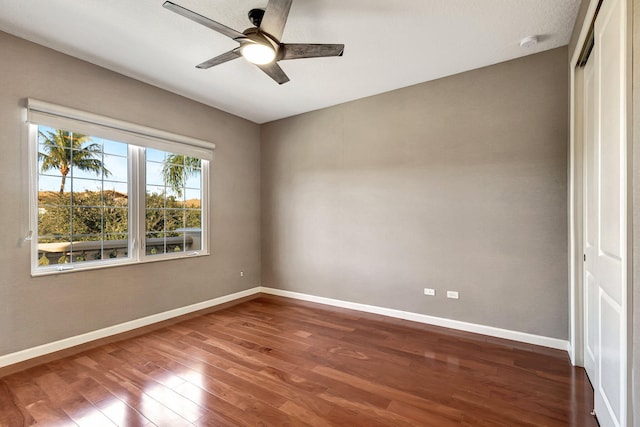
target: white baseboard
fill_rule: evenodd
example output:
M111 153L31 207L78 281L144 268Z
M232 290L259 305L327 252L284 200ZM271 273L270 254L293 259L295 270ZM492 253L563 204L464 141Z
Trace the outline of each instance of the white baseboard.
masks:
M21 362L30 359L90 342L99 339L104 338L125 332L197 311L209 308L259 293L261 288L257 287L251 289L220 297L183 307L152 315L79 335L1 356L0 357L0 368Z
M0 357L0 368L93 341L136 329L193 312L209 308L246 297L261 293L269 294L376 314L438 326L470 332L568 351L569 351L569 341L476 324L387 308L356 303L288 291L259 286L254 288L183 307L97 330L1 356Z
M260 292L273 295L280 296L344 308L387 316L426 324L438 326L495 337L562 350L569 351L569 341L521 332L437 317L387 308L356 303L316 296L283 290L265 287L260 287Z

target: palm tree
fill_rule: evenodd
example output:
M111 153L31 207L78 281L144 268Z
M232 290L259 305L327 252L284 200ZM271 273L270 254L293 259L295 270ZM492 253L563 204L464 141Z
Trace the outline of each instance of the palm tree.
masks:
M39 135L41 139L42 150L38 156L41 163L41 172L45 172L49 170L59 170L62 176L60 191L61 195L64 191L66 178L72 167L76 168L83 171L93 171L98 175L102 172L105 176L109 176L110 172L106 169L100 157L102 152L100 144L90 142L92 137L85 135L57 129L59 130L43 132L39 130Z
M187 178L201 168L201 160L197 158L186 156L179 154L169 153L166 158L163 165L162 172L166 184L171 187L174 192L180 197L182 196L182 189L184 188Z

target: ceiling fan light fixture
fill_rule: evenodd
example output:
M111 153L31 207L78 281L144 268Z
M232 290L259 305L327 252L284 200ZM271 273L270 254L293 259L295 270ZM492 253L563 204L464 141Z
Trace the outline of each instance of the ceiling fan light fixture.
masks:
M250 20L254 26L245 30L241 33L231 28L189 10L170 1L165 1L163 7L211 29L239 43L239 47L219 55L197 65L197 69L207 69L241 57L255 65L277 83L281 85L290 80L282 68L278 65L278 61L284 60L343 56L344 44L336 44L282 43L281 39L293 0L269 0L266 9L252 9L249 13Z
M249 43L242 47L240 52L245 59L250 62L254 64L261 65L268 64L274 61L276 57L276 53L273 48L264 44L258 43Z

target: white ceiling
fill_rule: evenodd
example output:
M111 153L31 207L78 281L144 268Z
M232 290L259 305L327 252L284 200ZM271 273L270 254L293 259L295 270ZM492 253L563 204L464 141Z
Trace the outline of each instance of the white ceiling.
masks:
M0 0L0 30L10 33L259 123L266 122L427 81L562 46L568 43L580 0L294 0L282 40L286 43L345 43L344 57L294 60L279 63L292 81L280 86L254 66L240 59L205 70L196 69L195 65L238 46L236 42L162 7L162 0ZM180 5L240 31L250 27L247 14L251 8L266 7L267 0L172 0ZM528 35L537 35L541 41L533 48L520 48L519 41Z

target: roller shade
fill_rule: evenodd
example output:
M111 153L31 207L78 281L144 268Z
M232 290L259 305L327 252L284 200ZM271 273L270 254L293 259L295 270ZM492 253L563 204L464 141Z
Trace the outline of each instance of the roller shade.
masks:
M213 143L136 124L45 102L33 99L27 99L27 121L32 124L48 126L53 128L71 131L115 141L151 148L206 160L213 160L213 151L215 147Z

